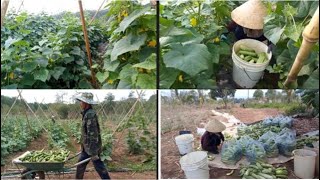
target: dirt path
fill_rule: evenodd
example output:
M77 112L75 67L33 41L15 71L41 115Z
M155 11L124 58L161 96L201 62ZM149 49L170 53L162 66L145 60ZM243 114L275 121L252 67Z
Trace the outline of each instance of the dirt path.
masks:
M245 108L235 107L237 108L232 108L230 114L234 115L234 116L242 122L245 123L252 123L263 120L264 118L272 116L276 116L281 114L284 113L280 111L277 109L267 108L257 109L249 108Z

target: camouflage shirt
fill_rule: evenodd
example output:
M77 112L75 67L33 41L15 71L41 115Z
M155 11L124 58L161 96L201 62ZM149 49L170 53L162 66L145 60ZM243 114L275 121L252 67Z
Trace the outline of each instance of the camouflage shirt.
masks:
M100 129L98 121L98 118L95 111L91 108L87 109L82 112L82 129L81 140L82 146L87 154L92 156L97 155L101 153L102 144L101 140Z

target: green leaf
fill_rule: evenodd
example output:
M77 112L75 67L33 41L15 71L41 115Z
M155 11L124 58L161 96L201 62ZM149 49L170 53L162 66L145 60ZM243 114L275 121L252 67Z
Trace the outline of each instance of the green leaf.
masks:
M35 83L34 76L30 74L25 74L22 78L20 82L20 85L27 86L31 86Z
M53 52L54 51L50 48L46 48L42 49L42 54L45 55L51 55Z
M264 22L265 23L264 28L264 33L265 37L269 40L274 44L277 44L281 37L285 29L285 27L283 24L282 19L278 19L279 17L275 15L269 15L271 16L267 16Z
M25 62L23 65L23 70L26 72L32 72L37 66L38 65L37 62L32 61L30 62Z
M48 59L43 58L39 58L34 61L40 66L45 68L46 66L47 68L48 63Z
M307 89L319 89L319 67L318 69L314 71L303 85L302 88Z
M6 49L10 47L11 45L21 40L22 39L14 39L10 37L5 41L5 47Z
M58 80L65 70L67 68L63 67L55 67L52 73L52 76L57 80Z
M136 88L145 89L156 89L156 76L153 75L153 76L149 74L139 74L137 77Z
M71 52L69 53L71 54L81 56L81 49L79 47L75 46L76 47L73 47Z
M103 83L109 76L109 72L105 71L107 72L101 73L103 72L98 72L96 75L97 78L100 83Z
M145 69L150 70L156 69L156 54L151 54L145 61L134 65L132 66L136 68L141 68Z
M117 32L121 32L125 31L130 24L138 18L143 15L148 11L150 10L150 6L148 6L142 9L138 9L132 12L129 16L125 17L121 23L120 23L118 28L114 31Z
M301 35L304 28L302 24L301 23L297 23L296 26L292 25L287 25L285 28L284 34L288 37L296 42L297 42Z
M194 76L200 72L208 69L208 63L211 59L211 57L210 53L205 45L201 44L189 44L184 46L180 45L173 46L172 50L163 55L164 62L166 65L166 67L170 67L178 69L182 71L183 71L191 76Z
M39 41L39 45L41 46L47 42L48 42L48 39L44 39L44 40Z
M134 35L131 33L117 42L116 42L113 49L111 53L111 61L113 61L117 59L119 55L121 55L127 52L139 50L142 45L145 44L146 38L147 38L147 34L139 35Z
M160 78L159 87L162 89L170 89L173 84L177 78L179 74L179 71L175 70L177 69L171 68L166 68L162 66L159 73L160 75L159 80Z
M92 89L92 87L89 81L85 79L82 79L79 83L78 87L80 88L78 89Z
M39 80L43 82L45 82L47 80L49 73L49 71L45 69L41 69L34 72L34 78L35 80Z
M108 71L117 71L115 70L119 67L120 63L118 60L111 61L111 59L109 58L105 58L104 62L104 66L103 68Z
M16 84L12 84L10 85L8 85L1 88L3 89L17 89L18 85Z

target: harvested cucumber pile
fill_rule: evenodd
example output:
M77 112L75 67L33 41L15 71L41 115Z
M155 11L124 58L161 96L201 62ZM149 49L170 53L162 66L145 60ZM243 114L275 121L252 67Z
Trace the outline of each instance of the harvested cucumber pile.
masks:
M239 126L237 129L238 138L246 135L256 140L260 138L263 134L269 131L276 133L279 133L281 130L281 128L277 126L265 126L261 124L263 123L258 123L253 125L247 126Z
M306 145L311 144L317 141L319 141L319 136L305 136L303 137L302 137L298 139L297 140L297 148L302 148Z
M240 45L240 49L236 54L243 60L250 63L257 63L257 64L266 62L268 61L268 57L266 53L265 52L257 53L256 54L255 50L254 50L243 45Z
M258 141L254 141L250 143L246 146L245 155L248 161L252 163L257 161L262 160L266 158L266 152L263 145L259 142Z
M260 161L261 162L257 162L248 166L242 167L240 171L240 175L242 178L243 179L287 179L288 177L288 172L286 168L287 167L280 167L276 168L271 165Z
M22 158L19 159L23 162L61 162L65 161L68 156L69 156L70 152L70 151L65 150L55 151L50 151L46 152L42 150L40 151L33 151L29 154Z

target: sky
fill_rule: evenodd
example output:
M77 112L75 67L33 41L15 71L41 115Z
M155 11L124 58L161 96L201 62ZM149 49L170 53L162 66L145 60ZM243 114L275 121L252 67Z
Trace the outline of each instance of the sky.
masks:
M244 89L239 89L241 90L236 90L235 97L235 98L239 98L246 99L248 98L248 90ZM170 96L170 90L161 90L161 95L166 96ZM249 92L249 98L252 98L255 91L255 89L250 89ZM265 93L268 91L266 90L261 90ZM209 91L210 90L206 90L207 94Z
M26 11L30 13L35 13L35 14L43 12L45 12L48 14L54 14L65 11L77 12L79 11L79 7L78 0L24 0L23 6L22 7L20 11ZM104 1L105 0L82 0L83 9L86 10L98 10L100 6ZM9 6L9 10L14 10L15 13L20 6L22 1L22 0L10 0ZM149 0L140 0L143 2L141 3L149 2ZM110 2L112 0L106 0L106 3ZM3 0L1 0L2 3Z
M43 103L54 103L56 99L56 94L59 93L67 93L67 94L64 99L65 101L70 102L71 102L72 98L71 97L78 92L89 92L93 93L95 102L96 101L101 102L107 94L111 92L115 97L115 100L119 100L123 98L127 98L131 90L22 90L22 95L25 100L30 103L35 102L41 103L43 100ZM1 90L1 95L12 97L14 97L18 96L18 91L16 90ZM149 99L150 95L156 94L156 90L144 90L145 94L145 99ZM137 96L136 92L134 89L135 94L134 94L136 98Z

